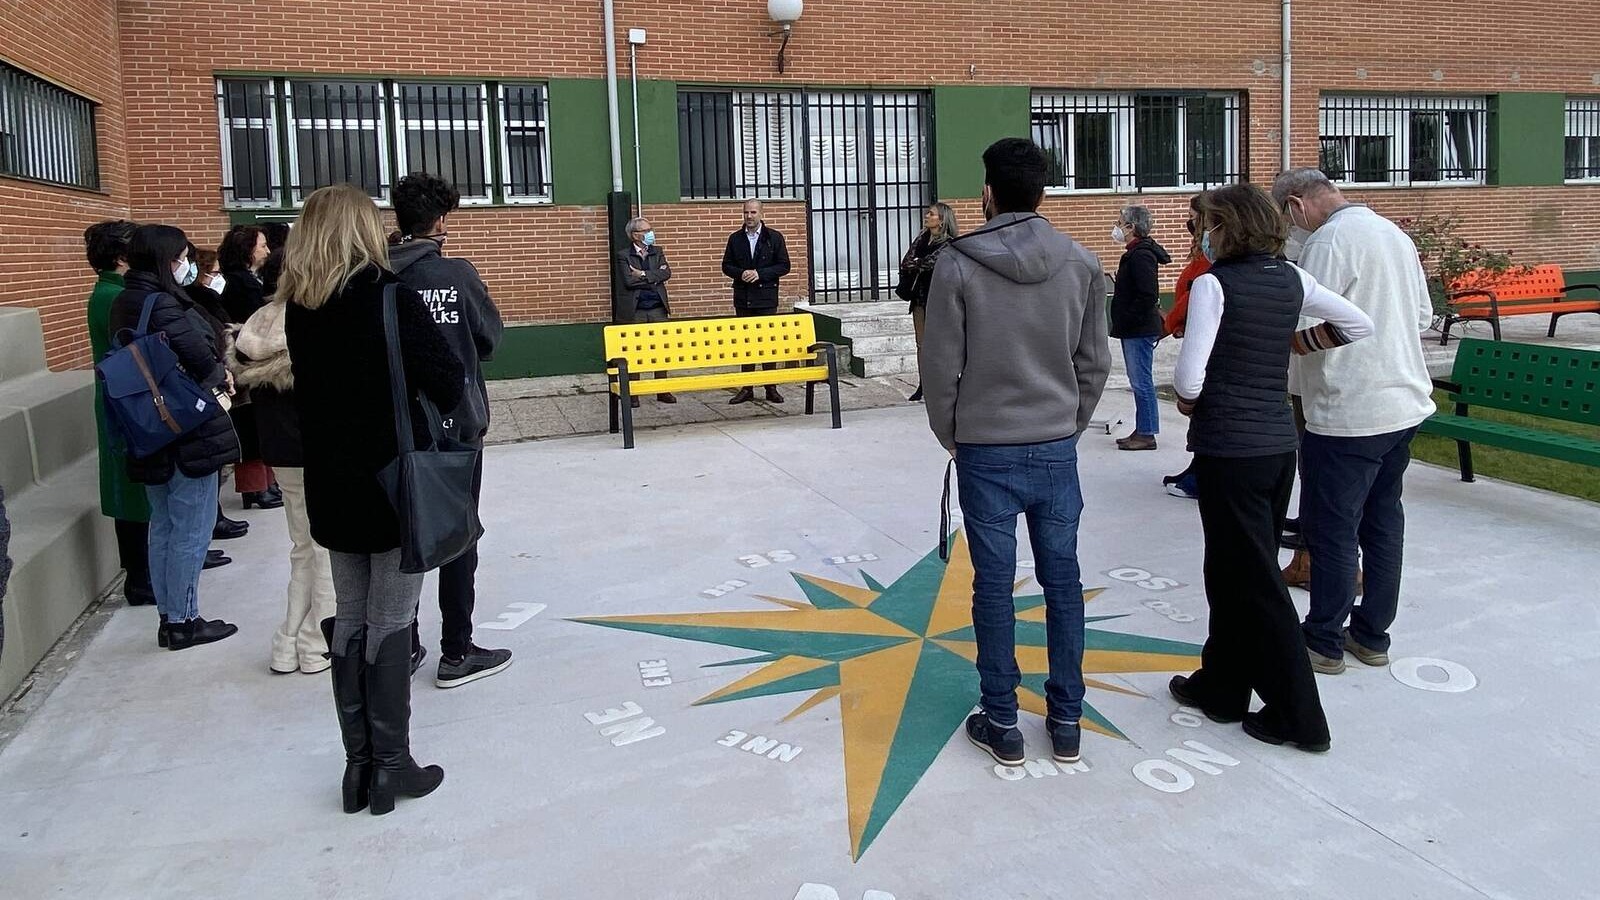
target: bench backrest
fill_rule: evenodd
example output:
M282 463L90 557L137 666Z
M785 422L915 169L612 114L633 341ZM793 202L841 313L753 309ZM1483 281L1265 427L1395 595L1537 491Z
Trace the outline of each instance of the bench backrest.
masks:
M1500 302L1559 299L1564 296L1564 275L1560 265L1547 264L1532 267L1523 273L1497 275L1481 270L1471 271L1451 284L1452 292L1471 290L1492 290ZM1488 298L1481 295L1473 295L1458 299L1457 305L1473 306L1489 304Z
M1462 388L1455 398L1474 406L1481 406L1580 423L1600 425L1600 351L1585 350L1463 338L1459 343L1451 380Z
M619 357L627 359L630 372L650 372L723 367L747 364L814 359L816 354L808 349L817 342L813 317L807 313L781 315L673 320L667 322L608 326L604 330L605 358L608 362Z

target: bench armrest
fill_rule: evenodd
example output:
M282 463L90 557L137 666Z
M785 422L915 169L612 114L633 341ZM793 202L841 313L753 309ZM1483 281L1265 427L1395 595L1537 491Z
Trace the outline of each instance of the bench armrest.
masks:
M1577 284L1569 284L1564 286L1563 293L1568 293L1577 290L1593 290L1600 293L1600 284L1586 283L1581 283Z
M621 377L625 378L628 372L628 365L626 357L618 357L607 360L606 365L608 369L616 369Z
M1459 393L1462 387L1458 384L1442 378L1433 378L1432 383L1435 388L1445 390L1454 393Z
M1497 295L1493 290L1477 288L1448 293L1447 299L1452 302L1469 296L1480 296L1488 298L1492 317L1499 318L1498 301Z

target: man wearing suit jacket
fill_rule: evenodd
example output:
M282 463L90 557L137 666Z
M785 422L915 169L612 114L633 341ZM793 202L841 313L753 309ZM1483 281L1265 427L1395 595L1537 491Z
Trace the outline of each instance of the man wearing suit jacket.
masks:
M613 322L620 324L638 324L667 321L670 313L666 284L672 275L662 249L655 244L655 234L647 219L639 217L629 221L625 229L630 242L629 248L616 254L617 281L621 288L614 299ZM669 392L657 393L658 402L669 404L677 402L675 396ZM639 407L639 398L635 394L630 405Z
M745 202L743 208L744 227L730 235L722 263L723 271L732 281L734 303L737 316L776 315L779 311L779 279L790 272L790 262L783 234L763 225L761 201L751 199ZM755 400L752 387L743 387L729 402L734 405ZM768 402L781 403L785 400L775 386L769 385L764 388ZM777 364L768 363L764 368L775 369ZM743 369L750 372L754 367L746 364Z

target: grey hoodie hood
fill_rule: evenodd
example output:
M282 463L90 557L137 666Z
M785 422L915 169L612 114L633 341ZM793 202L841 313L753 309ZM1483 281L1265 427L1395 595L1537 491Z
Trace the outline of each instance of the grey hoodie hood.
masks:
M436 241L425 238L415 238L390 247L390 258L392 270L398 275L403 275L406 269L430 257L442 257L440 246Z
M1064 250L1069 241L1051 226L1046 219L1034 213L1011 213L997 216L979 230L954 239L949 244L949 250L967 257L979 265L1017 284L1038 284L1047 281L1069 262L1070 257Z

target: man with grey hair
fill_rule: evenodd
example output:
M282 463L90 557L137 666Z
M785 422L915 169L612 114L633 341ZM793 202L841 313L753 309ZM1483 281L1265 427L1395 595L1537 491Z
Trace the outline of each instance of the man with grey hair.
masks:
M1117 269L1110 310L1110 337L1120 341L1125 367L1136 404L1136 425L1131 434L1117 441L1118 449L1127 451L1156 450L1159 425L1159 408L1154 380L1154 353L1163 331L1163 319L1159 306L1159 267L1171 261L1170 254L1151 237L1153 218L1148 207L1134 205L1123 208L1110 236L1125 249Z
M1419 335L1432 321L1432 303L1414 243L1398 226L1366 207L1349 202L1321 170L1303 167L1279 175L1272 192L1291 225L1291 240L1302 244L1298 264L1327 288L1346 297L1374 320L1374 335L1336 353L1291 357L1291 381L1301 398L1306 423L1301 449L1301 528L1311 560L1311 607L1302 626L1314 670L1325 675L1343 673L1345 650L1367 665L1387 666L1391 627L1398 609L1404 540L1403 477L1409 462L1409 447L1420 423L1436 411ZM1366 577L1362 601L1355 604L1359 552Z
M649 221L642 217L635 217L626 224L626 232L630 243L628 248L617 253L615 262L618 288L614 298L613 321L619 324L636 324L668 321L670 312L666 284L672 275L662 249L656 245L656 236ZM657 401L667 404L677 403L675 396L668 391L657 394ZM632 407L640 406L638 395L631 397Z

